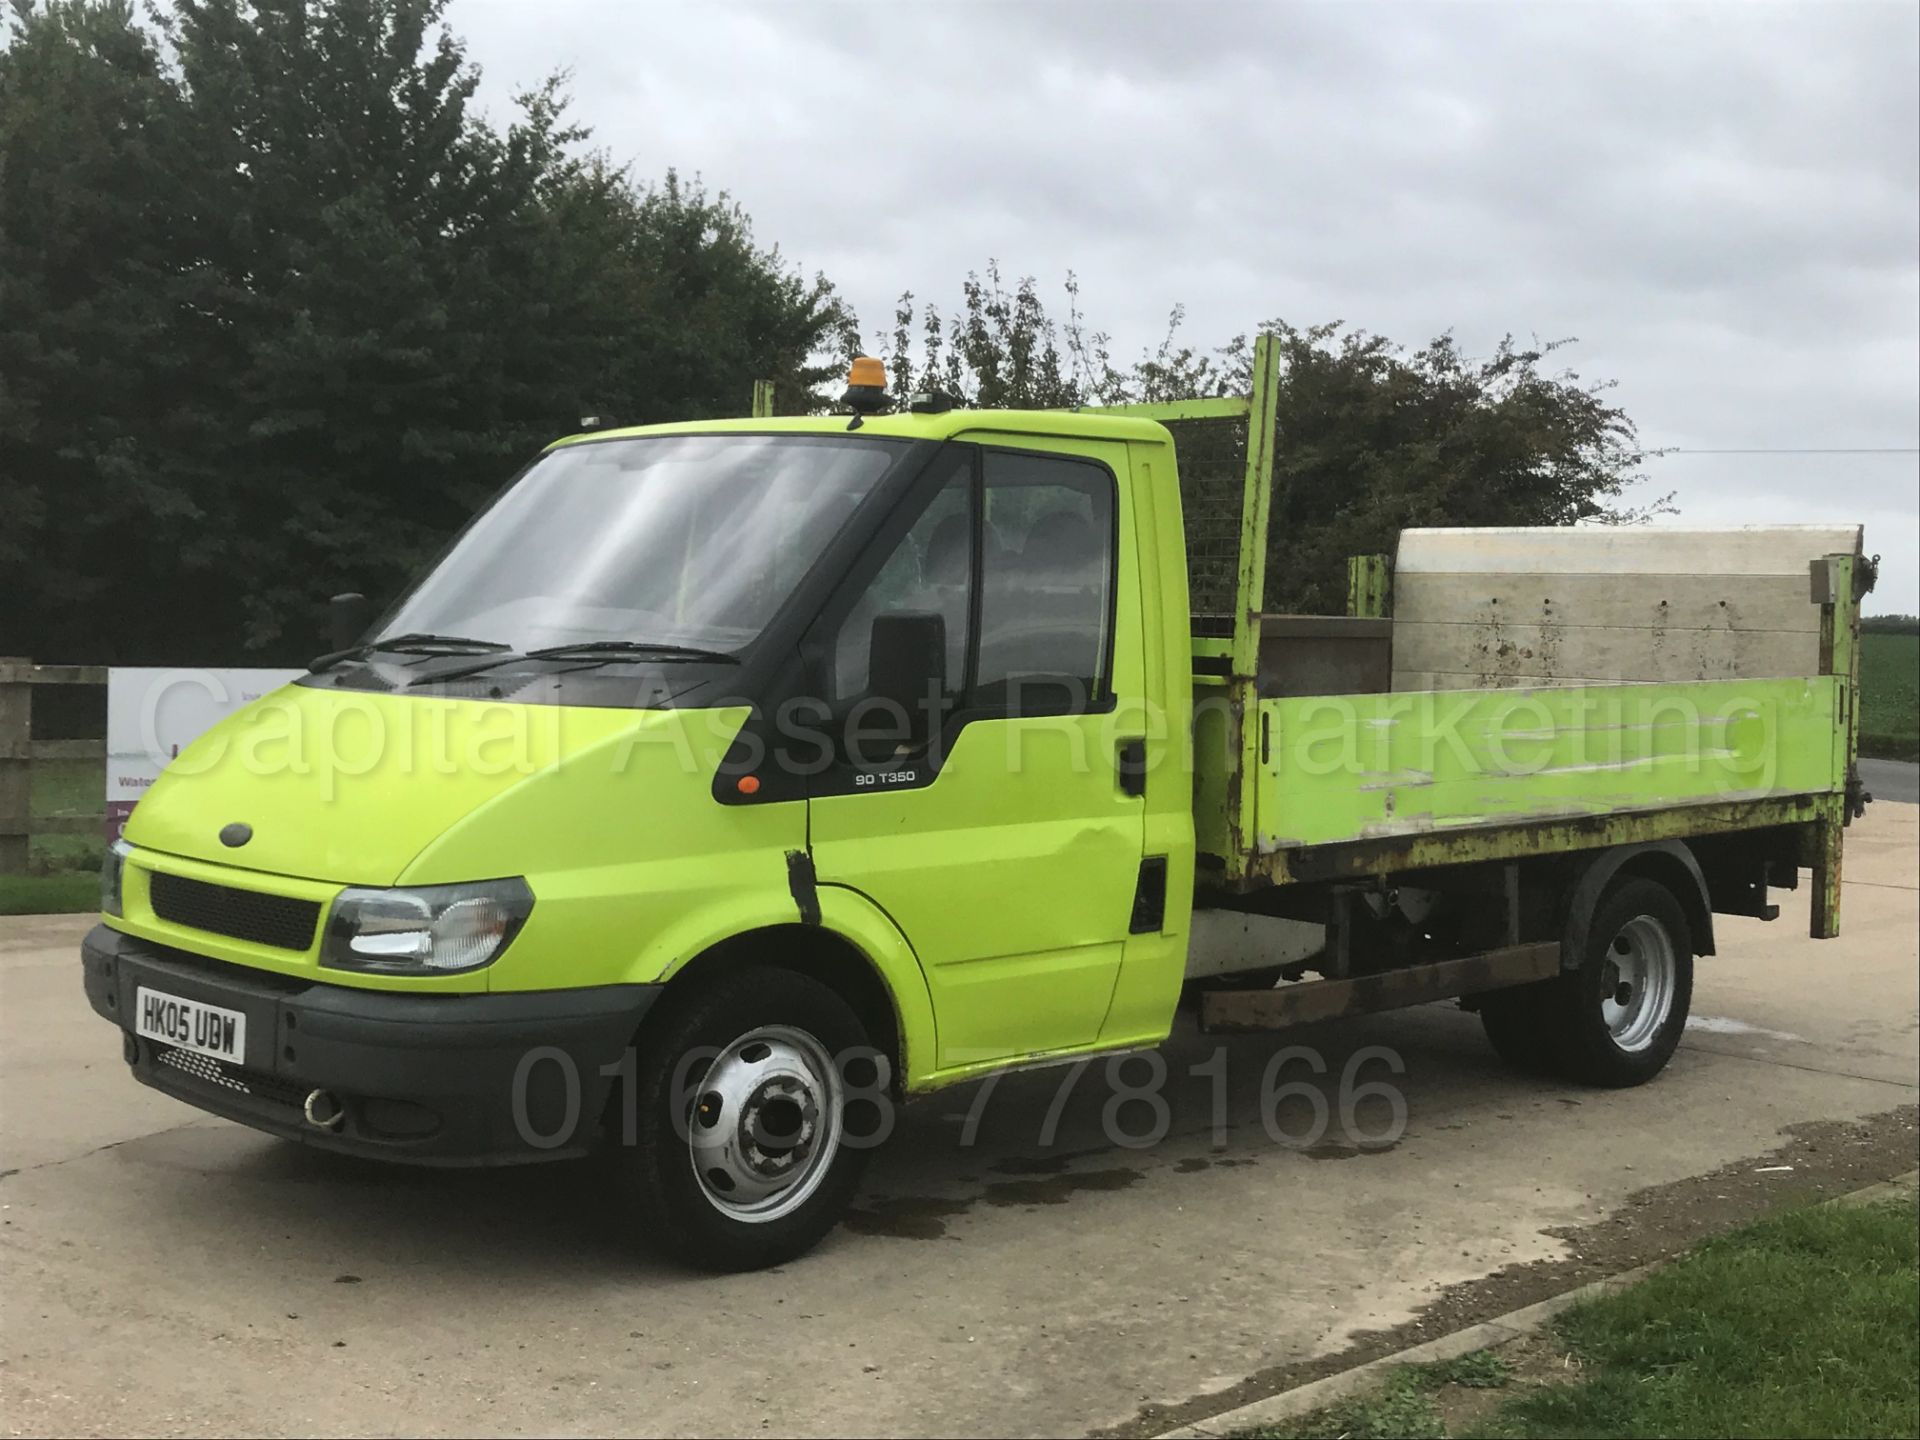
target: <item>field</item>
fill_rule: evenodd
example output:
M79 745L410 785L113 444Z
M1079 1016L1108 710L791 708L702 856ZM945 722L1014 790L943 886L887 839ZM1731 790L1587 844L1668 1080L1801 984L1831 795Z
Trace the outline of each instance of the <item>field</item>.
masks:
M1920 759L1920 633L1869 632L1861 635L1861 706L1859 744L1862 755L1909 761Z

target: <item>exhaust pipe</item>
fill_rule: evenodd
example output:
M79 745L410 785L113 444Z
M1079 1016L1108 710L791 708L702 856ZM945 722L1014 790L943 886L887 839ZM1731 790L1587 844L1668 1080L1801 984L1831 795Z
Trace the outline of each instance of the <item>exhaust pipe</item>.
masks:
M304 1117L309 1124L324 1130L338 1130L344 1121L344 1108L330 1092L316 1088L306 1098L304 1106Z

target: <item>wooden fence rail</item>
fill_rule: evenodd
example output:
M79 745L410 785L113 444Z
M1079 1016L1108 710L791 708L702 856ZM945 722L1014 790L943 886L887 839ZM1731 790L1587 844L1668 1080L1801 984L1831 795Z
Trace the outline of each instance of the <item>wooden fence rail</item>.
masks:
M36 665L24 658L0 657L0 874L26 874L32 835L102 833L105 821L104 812L48 817L34 817L31 798L33 766L39 761L105 759L105 739L34 740L32 734L32 701L35 687L43 685L84 685L104 687L108 679L106 666Z

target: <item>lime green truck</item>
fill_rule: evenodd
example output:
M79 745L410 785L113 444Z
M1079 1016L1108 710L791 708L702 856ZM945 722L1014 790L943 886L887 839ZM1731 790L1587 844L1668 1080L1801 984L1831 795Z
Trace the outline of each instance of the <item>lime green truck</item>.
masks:
M710 1268L765 1266L804 1251L837 1223L893 1102L1008 1069L1159 1045L1186 999L1209 1029L1271 1028L1459 996L1506 1058L1605 1086L1645 1082L1667 1062L1686 1022L1695 956L1713 953L1715 914L1774 917L1767 893L1811 875L1813 935L1838 932L1842 830L1863 799L1853 775L1857 596L1867 579L1858 529L1408 531L1394 557L1356 557L1347 616L1278 616L1265 609L1277 353L1262 341L1249 396L1103 411L976 412L935 394L897 406L857 367L843 413L594 431L552 444L484 509L376 625L338 596L339 648L181 753L137 806L103 873L103 918L83 943L84 987L139 1081L216 1114L337 1152L430 1164L496 1164L613 1150L637 1235Z

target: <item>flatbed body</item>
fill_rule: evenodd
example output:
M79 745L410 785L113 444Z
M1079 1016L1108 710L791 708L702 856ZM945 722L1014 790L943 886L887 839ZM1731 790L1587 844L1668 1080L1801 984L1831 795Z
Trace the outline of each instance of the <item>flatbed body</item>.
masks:
M1836 933L1842 832L1861 795L1855 763L1858 598L1872 581L1858 526L1750 527L1711 531L1632 527L1407 530L1393 554L1352 558L1346 616L1299 616L1268 611L1264 568L1273 501L1271 437L1257 372L1247 413L1169 406L1164 418L1178 447L1195 616L1191 628L1197 904L1312 915L1314 908L1276 890L1386 883L1410 873L1580 855L1613 847L1740 835L1761 836L1782 885L1801 867L1816 875L1815 935ZM1219 963L1196 956L1198 973Z
M1834 676L1779 679L1318 696L1257 701L1259 766L1241 873L1256 883L1283 884L1443 863L1454 858L1489 859L1566 848L1781 823L1845 789L1846 767L1831 745L1840 686ZM1204 774L1227 775L1225 718L1199 733L1196 763ZM1235 839L1219 803L1198 815L1203 853L1221 859ZM1209 799L1225 793L1202 778Z

